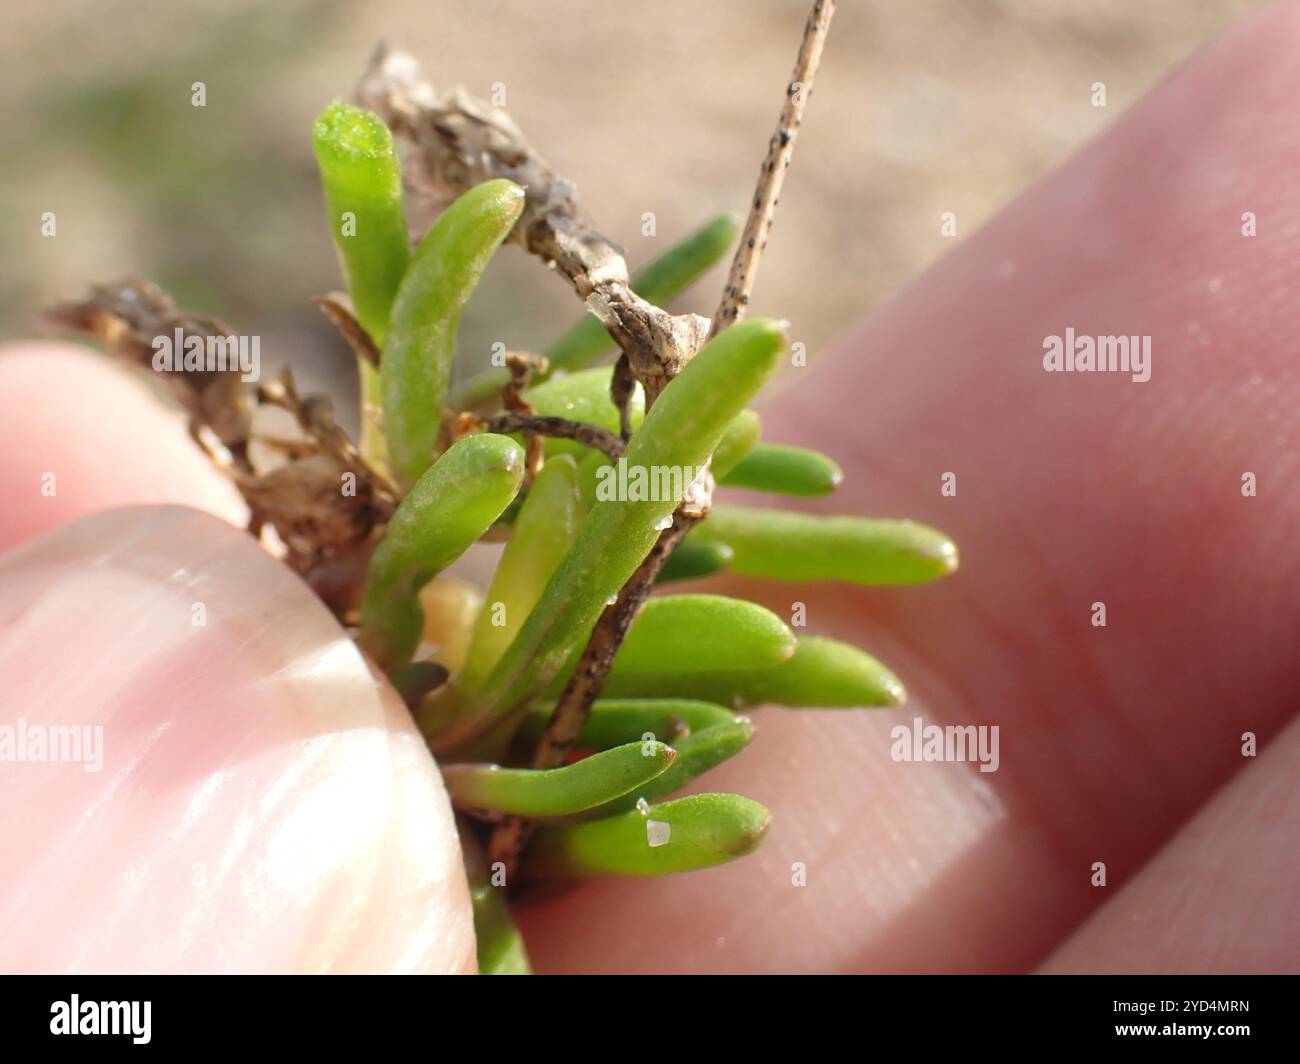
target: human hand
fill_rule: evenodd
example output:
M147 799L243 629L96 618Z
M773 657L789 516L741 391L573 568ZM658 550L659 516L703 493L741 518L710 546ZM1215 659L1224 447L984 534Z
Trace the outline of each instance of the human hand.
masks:
M1292 57L1300 16L1294 5L1262 12L1194 62L1085 153L1025 196L881 311L838 354L788 376L764 415L771 438L822 447L843 460L847 475L833 510L915 517L948 531L962 549L962 571L937 585L895 592L767 585L746 590L781 611L802 600L811 627L876 650L907 682L914 700L899 712L761 711L752 748L708 777L709 790L736 786L775 811L765 847L739 863L668 880L593 883L521 913L534 959L541 970L1294 971L1300 746L1295 700L1297 378L1292 338L1299 144L1285 121L1300 82ZM0 681L18 710L134 706L132 736L160 735L147 775L105 795L113 771L41 784L43 799L8 765L0 782L6 852L23 854L0 877L0 934L7 966L45 968L465 968L473 955L449 812L414 733L306 591L235 533L174 511L147 519L170 548L121 545L131 516L105 518L144 587L127 595L88 551L75 579L18 623L41 627L15 644L7 606ZM0 359L0 475L10 537L32 535L78 513L123 502L174 499L237 517L238 505L174 425L150 424L144 397L103 409L109 367L49 350ZM1001 727L1000 770L983 775L972 764L896 764L889 729L916 718ZM1153 376L1045 374L1041 341L1065 331L1152 336ZM174 645L190 601L180 566L205 583L212 660ZM4 600L49 578L6 558ZM59 469L59 501L39 497L40 472ZM1242 760L1243 732L1259 737L1259 763ZM103 848L73 824L105 824ZM939 495L944 472L957 473L957 496ZM1242 473L1257 475L1258 496L1242 496ZM1242 236L1242 212L1258 218L1258 236ZM1107 604L1107 627L1090 623L1096 601ZM284 792L275 810L258 810L262 796ZM1093 886L1095 862L1105 863L1107 886ZM164 792L166 816L143 799Z

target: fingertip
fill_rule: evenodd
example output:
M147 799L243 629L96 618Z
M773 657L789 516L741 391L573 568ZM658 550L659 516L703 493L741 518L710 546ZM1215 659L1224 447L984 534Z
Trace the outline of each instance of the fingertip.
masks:
M6 503L0 523L0 551L94 511L129 504L176 503L203 509L236 525L243 525L248 514L237 489L190 440L181 411L150 391L149 379L86 349L59 342L24 342L0 347L0 495Z
M433 760L396 694L372 673L353 642L305 585L246 535L207 515L183 507L128 507L88 517L0 557L0 725L21 748L0 776L0 925L5 968L22 971L453 972L474 970L474 940L468 890L453 815Z

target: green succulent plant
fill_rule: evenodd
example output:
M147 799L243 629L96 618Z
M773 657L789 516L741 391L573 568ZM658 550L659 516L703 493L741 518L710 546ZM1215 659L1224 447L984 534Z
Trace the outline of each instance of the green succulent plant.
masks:
M682 498L605 498L591 485L613 458L574 438L547 438L541 468L530 472L520 435L473 431L447 446L443 408L492 411L492 400L511 377L502 366L472 374L450 391L458 317L489 260L520 218L526 191L506 179L486 180L454 199L409 255L396 150L383 119L351 104L335 103L318 120L314 136L330 217L358 319L382 352L378 370L363 365L362 394L378 398L368 458L386 463L405 493L371 559L358 640L394 676L419 666L417 647L448 635L426 630L420 592L474 541L509 536L458 668L411 702L469 836L507 817L526 818L536 826L517 873L519 880L659 875L707 867L742 857L760 845L771 817L759 803L735 794L672 795L749 744L754 726L735 710L758 703L833 707L899 705L905 696L900 681L867 653L830 639L795 635L782 619L759 605L717 595L660 595L649 599L631 624L576 740L576 753L560 767L532 768L529 756L597 620L652 549ZM639 395L621 460L629 468L703 468L709 461L720 485L798 496L829 495L842 479L836 462L814 451L761 442L759 417L746 408L782 361L787 345L782 323L758 319L735 325L709 339L646 409ZM909 585L943 576L956 568L956 548L943 534L914 523L718 505L690 532L657 583L727 571L773 579ZM602 322L589 315L544 350L547 365L520 397L532 412L618 433L621 413L611 393L611 368L587 368L615 347ZM726 214L712 220L637 274L632 287L655 304L676 296L729 249L739 226ZM526 951L510 920L506 888L480 854L470 865L482 972L526 972ZM351 235L340 235L345 210L356 221Z
M509 909L521 885L604 876L658 876L741 859L762 843L770 812L741 794L677 793L748 745L755 726L737 711L750 706L870 707L902 704L903 684L865 651L828 638L796 634L777 613L735 597L664 591L674 581L726 572L762 579L892 585L930 581L956 569L957 551L944 534L909 521L809 514L711 502L713 484L806 498L831 494L842 480L838 464L814 451L761 441L761 421L749 406L787 355L784 323L742 318L803 105L834 3L816 2L746 226L721 214L628 279L620 252L585 221L564 184L543 167L506 115L459 95L431 105L431 90L396 99L411 86L408 64L386 82L383 52L366 75L375 109L336 101L318 117L312 138L348 294L322 303L357 351L361 430L357 447L340 431L326 402L299 398L288 375L258 391L258 402L290 410L305 435L277 469L258 469L249 399L200 375L178 382L197 439L227 466L251 506L253 531L274 527L292 564L320 592L405 700L436 758L459 818L484 973L527 972L529 960ZM495 252L507 240L525 246L569 279L591 312L537 356L517 355L452 380L459 318ZM172 329L228 337L216 322L182 315L157 288L103 285L87 303L54 309L61 324L97 333L135 359L147 358L150 335ZM714 320L659 310L726 254L740 237L725 295ZM455 190L412 252L402 169ZM478 541L505 542L485 596L470 592L444 571ZM413 144L400 165L394 130Z

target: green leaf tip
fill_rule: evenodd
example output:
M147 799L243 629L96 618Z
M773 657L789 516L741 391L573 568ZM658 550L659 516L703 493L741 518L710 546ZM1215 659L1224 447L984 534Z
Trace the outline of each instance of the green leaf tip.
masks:
M610 673L603 692L610 698L697 698L736 708L768 704L795 707L844 708L902 706L907 694L898 678L875 658L848 644L822 637L800 636L795 654L780 664L766 669L687 673Z
M715 505L708 519L691 532L689 539L724 543L734 551L731 569L740 574L796 581L833 580L869 586L917 584L954 573L958 565L957 547L945 534L917 522L840 516L825 517L795 512L722 505Z
M429 230L412 259L394 298L381 371L382 410L390 464L401 479L412 484L434 459L460 316L496 248L505 240L524 208L524 190L508 180L496 179L482 183L458 197Z
M842 481L842 470L832 459L816 451L785 445L759 443L719 477L719 482L726 486L794 496L814 497L831 494Z
M429 468L399 505L389 523L384 538L371 556L358 642L386 672L407 664L419 643L423 617L417 596L420 589L483 535L518 492L525 470L524 450L507 437L481 433L458 440Z
M762 842L770 823L770 812L757 802L734 794L697 794L600 820L574 825L543 828L536 833L527 855L526 872L537 877L566 879L617 876L652 876L696 870L728 862L753 852Z
M656 580L660 584L703 577L727 571L735 554L727 544L719 542L692 541L688 538L679 544L667 560Z
M654 801L678 791L706 772L734 756L748 745L754 735L754 726L746 717L735 717L728 721L696 731L674 742L677 757L666 771L627 794L591 810L583 815L583 820L622 813L634 808L639 800Z
M651 597L631 626L615 658L614 668L622 672L680 671L685 672L764 668L787 660L795 652L796 641L792 632L776 614L757 604L744 600L709 594L683 594Z
M693 674L737 670L760 671L789 659L798 647L794 634L777 615L755 602L709 594L661 595L649 599L631 625L615 657L609 676L621 679L647 673ZM557 695L574 668L572 661L546 688L547 695Z
M677 751L662 743L650 740L625 744L590 756L566 766L547 770L520 769L480 764L451 764L442 766L443 777L453 802L463 808L536 818L552 818L575 814L617 799L663 774L673 763Z
M331 233L342 265L357 320L379 348L384 345L392 303L410 260L409 241L404 211L400 170L390 130L377 115L338 101L322 111L313 128L313 149L319 166ZM363 379L374 374L368 365L362 371ZM365 381L367 393L374 391L369 381Z
M390 130L381 118L372 112L343 101L335 101L326 107L317 118L313 127L313 146L318 154L353 159L372 159L395 156L395 146Z

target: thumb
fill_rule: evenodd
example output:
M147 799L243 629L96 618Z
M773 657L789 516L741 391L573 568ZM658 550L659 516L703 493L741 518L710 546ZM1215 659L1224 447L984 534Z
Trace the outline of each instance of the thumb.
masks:
M0 932L6 968L23 971L468 971L474 969L474 941L467 889L452 815L436 769L404 709L305 585L242 533L214 517L180 507L135 507L99 512L0 556L0 853Z

